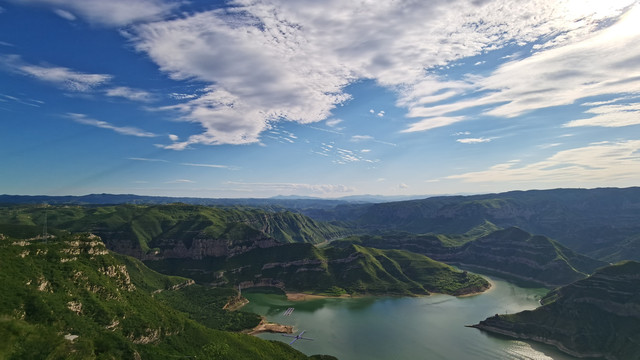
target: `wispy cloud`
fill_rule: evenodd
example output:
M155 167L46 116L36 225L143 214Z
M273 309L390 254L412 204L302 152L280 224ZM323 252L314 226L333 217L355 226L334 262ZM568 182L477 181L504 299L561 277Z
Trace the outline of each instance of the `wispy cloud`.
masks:
M562 126L567 127L594 126L605 127L620 127L640 124L640 102L629 104L608 105L596 106L586 111L586 113L595 114L593 117L569 121Z
M71 12L61 9L54 9L53 12L57 15L67 20L72 21L76 20L76 16L71 13Z
M350 141L355 142L363 141L374 140L374 138L373 136L365 135L355 135L351 137Z
M110 81L113 76L104 74L91 74L75 71L65 67L33 65L25 62L17 55L0 55L0 66L17 73L35 78L39 80L52 83L67 90L81 92L87 92Z
M169 14L171 10L176 9L182 1L147 0L110 0L106 1L102 0L10 0L22 3L33 4L45 4L57 7L57 11L62 11L74 17L73 13L77 14L89 22L109 26L121 26L143 20L151 20L158 19L165 15ZM59 14L57 14L63 17L68 18Z
M203 167L221 169L237 169L237 167L230 166L226 165L210 164L192 163L183 163L180 165L188 166L199 167Z
M116 126L107 122L90 118L83 114L73 113L68 113L67 116L73 120L79 123L93 126L114 131L120 134L125 135L140 137L153 137L157 136L156 134L139 129L134 127L130 127L126 126L122 127Z
M630 10L614 25L600 29L596 29L600 19L592 19L561 43L555 43L526 58L509 61L501 66L487 77L469 76L465 82L460 82L459 87L467 86L478 94L459 101L435 106L414 106L410 109L409 117L420 117L427 118L411 125L406 131L429 130L439 125L446 125L467 119L468 116L451 117L452 114L479 108L484 115L499 117L512 118L538 109L571 104L582 98L597 96L636 93L640 85L640 76L639 67L640 49L634 45L640 38L640 28L636 25L640 20L640 5ZM611 126L631 123L633 114L617 112L588 121L584 119L570 123L570 126L580 126L588 123ZM611 15L614 19L621 7L615 8ZM597 30L592 35L588 32L593 30ZM435 86L436 90L443 86Z
M167 160L150 158L131 157L130 157L129 160L139 161L154 162L168 162Z
M178 180L174 180L165 182L165 183L170 184L180 184L185 183L187 184L194 183L196 182L188 179L176 179Z
M492 141L492 139L491 138L487 138L481 137L479 138L468 138L456 139L457 142L465 144L471 144L484 143Z
M232 185L239 188L239 190L248 190L256 192L261 192L265 191L274 192L278 192L284 194L298 193L302 191L307 192L324 195L350 193L355 191L355 188L340 184L318 184L296 183L273 183L227 182L228 185Z
M152 100L153 98L152 94L144 90L129 88L130 87L119 86L121 87L116 87L108 89L105 92L107 96L116 97L120 97L128 99L133 101L148 102Z
M510 183L565 183L569 181L580 185L589 184L601 186L628 185L637 180L640 169L640 140L630 140L628 141L596 143L583 147L560 151L544 160L530 164L522 164L518 160L495 165L484 171L471 172L447 177L449 179L458 179L465 182Z
M201 123L204 131L171 148L183 148L192 144L238 144L258 142L261 134L277 121L316 122L328 119L333 109L351 96L344 91L348 85L364 77L399 93L398 105L408 108L408 117L420 119L408 126L404 132L424 131L456 123L467 118L454 112L480 106L490 116L510 117L540 108L571 103L580 96L620 92L638 85L633 83L622 85L604 84L605 79L628 77L632 59L637 58L637 36L630 28L624 40L602 47L586 35L614 20L633 0L608 4L607 12L601 10L597 1L587 1L578 8L570 3L539 0L518 4L517 11L503 11L512 6L504 1L477 1L470 5L468 1L389 2L376 6L367 6L357 2L332 2L250 1L238 0L233 8L184 15L180 18L135 26L128 34L138 50L145 53L175 80L196 79L211 84L203 95L167 109L178 111L183 120ZM457 60L515 44L529 44L537 41L543 42L534 55L520 60L512 60L489 76L450 81L424 70L450 65ZM467 100L431 107L432 102L452 100L459 95L467 95ZM594 81L603 86L586 86Z

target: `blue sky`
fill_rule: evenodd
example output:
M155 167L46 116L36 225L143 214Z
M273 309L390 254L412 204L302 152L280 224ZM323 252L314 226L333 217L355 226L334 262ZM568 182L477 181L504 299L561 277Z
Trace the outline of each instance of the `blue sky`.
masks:
M563 0L332 1L240 0L227 2L151 0L0 0L0 193L57 195L99 193L208 197L264 197L283 195L334 197L364 194L411 195L474 193L565 187L640 186L640 13L639 1Z

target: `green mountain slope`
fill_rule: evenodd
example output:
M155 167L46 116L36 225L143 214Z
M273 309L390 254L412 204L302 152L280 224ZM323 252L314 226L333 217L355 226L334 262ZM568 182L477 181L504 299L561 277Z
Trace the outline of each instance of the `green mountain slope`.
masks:
M581 357L603 357L613 360L629 360L640 359L640 263L628 261L600 269L590 277L576 282L549 293L542 301L544 305L532 311L526 311L509 315L496 315L473 326L486 331L523 339L529 339L553 345L566 352Z
M34 226L41 229L46 222L49 228L65 230L73 232L90 232L99 235L110 249L139 258L168 257L182 257L197 258L205 256L228 256L256 247L272 246L279 243L301 242L320 243L343 235L347 232L339 227L315 221L298 213L286 212L272 212L248 208L223 208L178 204L169 205L125 205L92 207L78 206L43 206L25 205L0 207L0 229Z
M588 276L596 269L608 264L579 254L544 236L534 236L516 227L492 231L495 227L488 222L465 234L459 235L419 235L407 233L392 233L375 236L353 236L344 240L376 248L391 249L401 249L423 254L439 261L477 267L490 272L522 280L533 281L548 286L565 285Z
M307 359L305 355L280 342L267 342L251 336L216 330L250 323L256 320L254 315L233 314L226 317L223 310L217 311L218 321L214 318L214 312L193 312L207 317L210 328L198 323L173 307L175 300L163 295L180 292L195 286L189 279L161 275L152 271L136 260L111 253L97 236L88 234L72 235L67 234L55 238L22 240L0 235L0 339L0 359L160 359L190 357L208 359ZM190 299L185 304L196 305L199 300ZM201 293L201 289L193 288L192 292Z
M321 221L339 221L368 231L377 230L405 231L416 233L436 233L461 234L488 221L502 228L516 226L532 233L548 236L581 253L606 261L617 261L627 259L640 260L640 253L637 246L640 240L640 187L630 188L572 189L517 191L503 193L466 196L445 196L416 200L375 204L339 205L332 209L309 209L304 213Z
M434 292L458 295L481 291L488 288L489 284L479 276L456 270L450 266L433 260L423 255L397 250L382 250L344 243L339 246L319 248L310 244L289 244L262 249L258 248L231 258L210 258L201 260L181 259L167 259L159 261L146 261L147 265L164 273L188 276L204 283L229 284L242 287L275 286L290 291L299 291L335 295L344 293L355 294L396 294L400 295L423 294Z

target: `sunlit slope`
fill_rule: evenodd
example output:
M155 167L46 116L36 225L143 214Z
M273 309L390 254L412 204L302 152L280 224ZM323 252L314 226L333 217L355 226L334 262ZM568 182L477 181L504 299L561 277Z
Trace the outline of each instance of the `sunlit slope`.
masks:
M532 311L526 311L515 314L494 316L483 321L475 327L491 332L507 335L512 337L535 340L556 346L562 350L580 357L604 357L608 359L632 360L640 358L640 263L629 261L600 269L591 276L551 292L541 301L544 305Z
M276 286L289 291L301 291L314 293L336 295L347 294L395 294L400 295L427 294L433 292L459 295L485 290L488 286L488 282L479 276L454 269L450 266L433 260L423 255L397 250L380 250L345 243L338 246L319 248L309 244L290 244L262 249L258 248L234 257L202 260L170 259L159 261L147 261L148 265L164 273L179 274L191 277L204 283L228 284L245 287L262 286Z
M306 359L304 355L279 342L268 342L249 336L221 331L199 324L171 306L173 300L162 295L193 286L189 279L161 275L152 271L136 260L111 254L96 235L62 235L48 240L22 240L0 235L0 282L2 286L0 293L0 359L137 359L164 359L178 357L241 359ZM221 309L217 320L209 316L210 324L218 324L222 328L245 321L253 321L250 315L243 319L227 317Z
M516 227L498 230L486 223L465 234L457 235L442 235L430 234L420 235L408 233L385 233L374 236L352 236L343 240L372 247L386 249L401 249L423 254L439 261L477 267L482 270L517 279L536 282L549 286L564 285L586 277L599 267L606 265L607 263L581 255L544 236L533 235Z

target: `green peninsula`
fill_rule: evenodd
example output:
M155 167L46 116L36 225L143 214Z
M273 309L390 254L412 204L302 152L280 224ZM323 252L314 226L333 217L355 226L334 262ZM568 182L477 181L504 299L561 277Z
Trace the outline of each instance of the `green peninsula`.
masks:
M534 310L506 315L495 315L473 326L486 331L522 339L528 339L553 345L565 352L578 357L603 357L610 360L629 360L640 359L640 262L628 261L602 268L586 279L580 280L551 292L541 300L542 306Z

